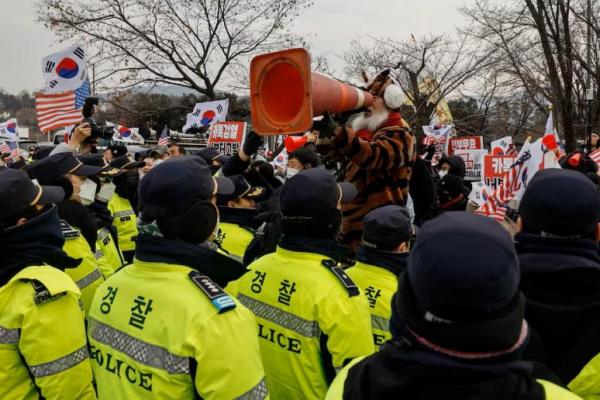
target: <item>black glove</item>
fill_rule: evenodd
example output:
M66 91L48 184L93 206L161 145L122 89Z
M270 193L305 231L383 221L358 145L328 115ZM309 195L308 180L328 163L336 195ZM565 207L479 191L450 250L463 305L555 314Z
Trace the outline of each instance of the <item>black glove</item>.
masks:
M334 119L332 117L330 113L326 111L323 116L322 120L314 122L311 130L315 130L319 132L319 137L324 138L333 137L338 126Z
M429 161L431 161L435 153L436 148L435 145L429 145L425 150L425 159Z
M257 152L259 148L263 145L264 141L262 136L260 136L253 131L250 131L246 136L243 147L243 151L247 156L251 156Z

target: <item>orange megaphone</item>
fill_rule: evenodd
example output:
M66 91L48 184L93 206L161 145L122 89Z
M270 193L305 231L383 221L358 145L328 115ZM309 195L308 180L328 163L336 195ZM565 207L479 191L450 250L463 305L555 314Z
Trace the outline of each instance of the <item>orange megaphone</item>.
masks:
M295 48L256 56L252 59L250 67L250 82L252 121L254 131L261 135L287 134L305 132L311 128L314 116L322 115L325 111L334 112L340 112L370 106L373 102L373 96L367 92L311 71L309 54L304 48Z

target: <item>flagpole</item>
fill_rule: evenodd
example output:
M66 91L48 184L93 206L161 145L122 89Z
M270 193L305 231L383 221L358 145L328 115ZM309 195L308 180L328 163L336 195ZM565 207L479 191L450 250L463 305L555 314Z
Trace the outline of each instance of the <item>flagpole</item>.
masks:
M591 68L591 60L592 32L591 28L592 18L591 20L592 14L591 0L587 0L587 17L588 21L587 28L587 62L588 68L586 80L586 90L585 92L587 105L586 106L585 131L585 145L586 153L589 154L591 150L592 117L592 112L594 96L589 68Z

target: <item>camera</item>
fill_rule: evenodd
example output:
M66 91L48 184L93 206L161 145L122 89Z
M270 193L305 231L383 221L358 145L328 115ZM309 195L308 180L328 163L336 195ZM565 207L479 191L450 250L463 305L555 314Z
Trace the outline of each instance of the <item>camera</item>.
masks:
M97 125L93 117L94 111L94 106L99 105L99 99L96 97L86 97L83 107L82 112L84 118L83 122L87 122L90 126L91 130L91 136L85 140L84 143L88 143L96 141L99 138L108 140L112 139L112 137L115 129L111 126L101 125Z

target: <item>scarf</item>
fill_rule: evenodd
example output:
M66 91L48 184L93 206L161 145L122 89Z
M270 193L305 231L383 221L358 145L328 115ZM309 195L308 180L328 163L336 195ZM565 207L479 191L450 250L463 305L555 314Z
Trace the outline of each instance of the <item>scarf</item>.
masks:
M56 205L47 210L23 224L0 231L0 247L2 251L0 257L0 286L4 285L14 276L26 267L47 264L62 270L77 267L82 260L69 257L62 249L64 240Z
M384 268L389 271L398 276L406 269L408 260L409 253L393 253L379 250L364 246L360 246L357 252L356 257L357 261L375 266Z
M283 235L279 243L279 247L290 251L314 253L323 255L337 262L341 261L345 257L347 256L349 249L339 244L332 239L312 238L300 236Z
M241 226L254 231L262 224L262 221L256 218L258 214L257 210L253 209L234 208L221 206L219 209L219 216L220 222L229 223Z

